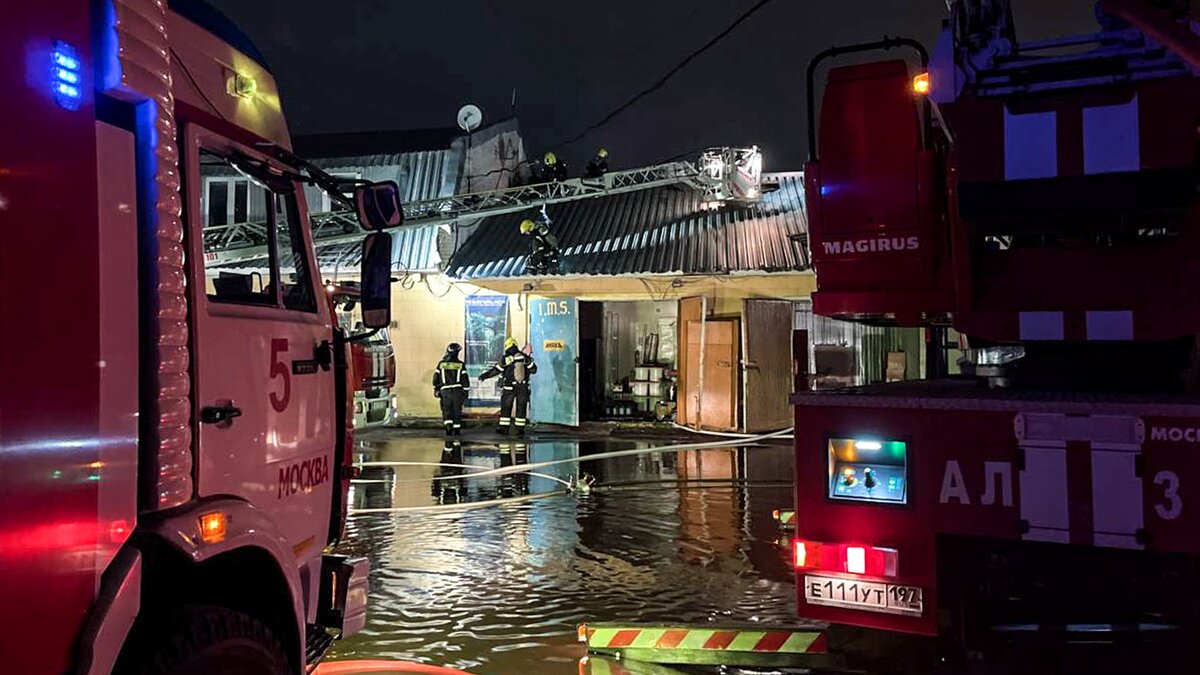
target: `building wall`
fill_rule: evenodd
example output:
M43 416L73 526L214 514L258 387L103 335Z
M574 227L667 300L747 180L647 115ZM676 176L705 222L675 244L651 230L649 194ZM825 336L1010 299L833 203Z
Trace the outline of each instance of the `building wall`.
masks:
M783 274L752 276L681 278L679 284L672 284L672 279L643 279L624 277L588 277L584 279L539 280L536 290L524 291L528 280L487 282L487 288L450 280L439 274L410 274L402 283L393 283L393 326L391 334L395 346L397 382L393 390L401 417L432 418L440 415L437 398L433 397L431 381L434 367L449 342L463 342L465 327L465 297L480 293L509 295L509 332L524 345L528 340L528 316L526 310L529 295L548 297L577 297L583 300L610 301L607 305L627 304L631 319L624 324L632 328L640 319L677 314L677 298L707 295L710 316L740 315L744 297L807 298L814 284L811 274ZM632 367L634 334L631 328L629 336L621 341L629 345L628 363L623 358L619 367L622 376ZM479 409L471 412L489 413L493 410ZM677 342L677 354L685 348Z
M432 379L434 368L450 342L463 343L465 330L465 298L472 294L492 292L467 284L451 284L447 278L439 274L412 274L400 283L393 283L393 321L391 333L396 355L396 383L393 389L400 417L428 418L441 416L438 401L432 394ZM528 340L528 321L524 298L519 308L517 296L509 296L509 333L523 344Z
M521 293L526 287L533 287L529 292L546 297L574 297L582 301L673 301L688 297L708 296L710 314L740 314L742 300L749 297L807 300L816 289L816 276L809 272L743 274L723 276L602 276L598 275L544 278L539 279L519 278L475 281L480 285L501 293Z
M511 184L518 168L526 159L524 146L515 117L490 126L456 140L454 145L464 153L466 157L462 175L458 183L458 192L479 192L506 188Z
M923 377L926 357L923 328L885 327L842 321L812 314L811 302L801 301L796 303L794 328L809 331L809 369L818 386L853 386L880 383L886 380L887 356L889 352L903 352L905 356L905 379L919 379ZM839 374L823 377L822 370L832 366L839 367ZM850 372L840 371L840 366L848 366Z

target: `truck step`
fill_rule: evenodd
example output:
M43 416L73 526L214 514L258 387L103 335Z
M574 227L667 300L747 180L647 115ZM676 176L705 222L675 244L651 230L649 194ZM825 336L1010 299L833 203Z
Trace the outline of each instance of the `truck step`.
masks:
M306 639L305 654L307 669L311 673L332 646L336 636L334 632L320 625L308 625L306 631Z

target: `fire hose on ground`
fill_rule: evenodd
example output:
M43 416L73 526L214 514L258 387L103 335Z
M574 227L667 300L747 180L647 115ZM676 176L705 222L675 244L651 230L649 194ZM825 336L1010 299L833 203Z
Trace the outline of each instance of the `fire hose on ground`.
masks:
M729 441L706 441L706 442L674 444L605 452L583 456L479 470L466 475L434 476L431 480L454 480L466 478L473 479L522 473L528 473L532 476L550 479L565 484L566 488L550 492L474 502L441 505L355 509L350 509L353 514L421 512L446 512L463 511L502 505L507 505L569 494L576 490L587 491L591 489L591 484L583 481L570 481L535 471L553 466L671 451L711 449L729 447ZM471 465L400 461L369 461L356 464L359 468L411 466L434 466L473 469L480 469ZM737 435L736 440L749 444L767 440L789 438L793 429L789 428L758 435Z

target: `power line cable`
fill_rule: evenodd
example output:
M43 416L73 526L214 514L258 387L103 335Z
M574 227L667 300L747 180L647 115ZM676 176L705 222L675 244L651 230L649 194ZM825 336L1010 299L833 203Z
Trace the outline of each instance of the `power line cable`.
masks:
M554 146L558 148L574 144L593 131L602 127L645 97L661 88L674 76L701 55L713 47L730 34L739 26L764 7L772 2L772 0L760 0L756 4L743 13L727 27L702 46L690 54L653 84L648 87L595 123L580 131L577 135Z
M635 57L642 57L661 37L661 28L651 32L653 36L628 47L621 51L608 57L607 61L610 66L618 66ZM671 30L681 31L686 28L703 8L703 4L697 3L693 9L687 15L672 22ZM589 79L585 77L577 81L577 85L586 84Z

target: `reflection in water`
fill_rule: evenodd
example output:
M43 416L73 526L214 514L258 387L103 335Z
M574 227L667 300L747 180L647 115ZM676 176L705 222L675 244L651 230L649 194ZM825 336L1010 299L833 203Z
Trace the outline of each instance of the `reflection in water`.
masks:
M365 631L339 644L332 658L398 658L443 664L489 675L504 673L574 673L582 651L574 641L575 625L585 621L692 622L787 622L794 619L794 587L786 555L772 543L777 533L769 511L791 502L790 483L748 486L729 479L790 476L790 450L785 447L685 451L585 462L581 470L600 478L597 489L582 495L556 494L582 467L570 463L545 469L548 478L522 474L469 478L473 470L560 459L631 447L634 443L614 441L588 446L573 442L474 444L445 448L440 439L403 438L362 449L362 460L431 463L427 466L367 467L351 493L354 508L423 507L534 495L552 495L517 503L470 510L353 514L344 551L372 559L370 619ZM675 483L682 478L725 482Z

